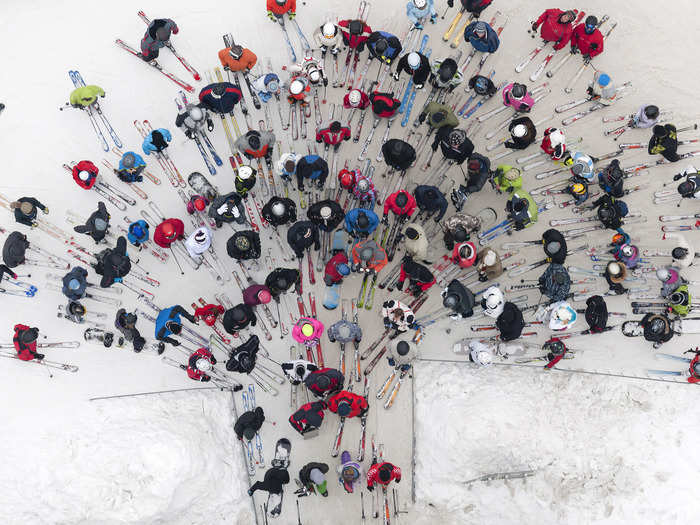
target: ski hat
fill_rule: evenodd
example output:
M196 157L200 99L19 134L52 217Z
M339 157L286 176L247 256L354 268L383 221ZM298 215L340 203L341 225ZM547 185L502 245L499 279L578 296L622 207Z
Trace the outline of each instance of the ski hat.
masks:
M78 290L80 287L80 283L77 279L73 278L75 279L71 279L68 284L68 288L71 290Z
M491 286L484 292L484 296L482 300L482 307L486 309L493 310L499 307L504 302L504 298L503 293L497 286Z
M517 138L521 138L525 136L527 132L527 128L526 126L522 124L517 124L519 125L514 126L512 132L513 136Z
M326 220L330 218L332 214L332 210L331 210L330 206L322 206L320 210L319 209L319 213L322 219Z
M256 432L255 429L254 429L250 427L246 427L243 431L243 436L247 441L251 441L255 436Z
M237 177L241 179L242 180L246 180L253 176L255 173L255 171L251 166L247 165L240 165L237 171Z
M341 263L336 266L337 271L340 275L345 276L349 275L351 270L350 269L348 265L344 263Z
M659 109L657 106L653 105L649 105L644 108L644 115L649 119L653 119L651 120L658 118L659 114Z
M399 341L396 346L396 350L398 355L403 356L407 355L409 353L410 349L410 348L409 344L405 341Z
M597 80L599 85L602 87L606 87L611 81L611 80L610 76L605 73L600 73Z
M141 225L137 223L133 223L131 226L131 232L134 236L138 238L142 238L145 234L144 230L141 226Z
M322 27L322 34L324 38L329 39L333 38L336 34L337 32L337 28L335 24L331 22L326 22Z
M350 414L351 410L351 406L349 402L345 400L338 402L337 411L338 415L342 417L346 417Z
M384 463L379 467L378 472L378 476L380 481L384 483L388 483L390 481L393 470L393 466L389 463Z
M484 257L483 262L483 264L487 266L491 266L495 264L496 262L496 254L493 250L489 250Z
M136 162L135 154L132 152L128 152L123 155L121 160L122 164L123 167L129 169L133 168L135 166Z
M674 249L673 247L671 254L672 254L672 258L677 260L686 257L688 253L688 249L687 248L679 247L675 247Z
M89 171L85 170L82 170L78 172L78 178L83 181L88 181L91 175Z
M365 178L363 178L357 181L357 188L360 193L365 193L370 190L370 185L369 181Z
M486 23L482 21L480 21L475 24L473 32L476 35L486 35L487 32Z
M265 289L260 289L257 294L257 298L260 302L262 304L266 304L270 302L271 300L271 294L269 290Z
M606 267L606 273L608 273L610 280L615 284L623 282L625 278L626 274L626 270L624 265L616 261L610 261Z
M212 370L213 366L210 360L202 357L202 358L197 359L195 365L198 370L204 372L208 372Z
M356 89L352 90L348 93L348 100L349 104L353 107L358 107L361 102L362 98L362 94L359 90Z
M21 338L22 343L26 344L30 344L34 342L38 339L39 329L35 327L27 329L21 331L20 340Z
M302 334L306 337L310 337L314 334L314 330L313 326L309 323L304 323L301 328L301 330Z
M420 67L420 63L421 63L419 54L416 52L412 52L408 54L407 58L407 62L409 66L412 70L416 70Z

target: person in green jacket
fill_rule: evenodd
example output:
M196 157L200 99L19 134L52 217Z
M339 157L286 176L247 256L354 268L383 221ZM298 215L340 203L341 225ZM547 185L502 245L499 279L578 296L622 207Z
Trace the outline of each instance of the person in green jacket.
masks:
M684 317L688 315L692 307L691 296L687 284L683 284L676 289L670 296L669 301L669 306L672 312L679 316Z
M98 97L105 97L105 92L101 87L94 85L89 85L87 86L79 87L72 91L70 95L70 104L73 108L82 109L94 105Z
M511 192L522 189L522 175L520 169L514 167L509 165L499 165L496 169L496 173L494 179L500 192Z
M428 119L428 124L431 128L430 132L437 130L446 126L453 128L458 127L459 121L452 110L450 106L432 101L428 104L419 116L419 121L421 124L425 122L426 118Z
M538 207L531 195L522 188L514 191L511 198L506 205L506 210L511 220L513 221L515 230L521 230L536 224L538 217Z

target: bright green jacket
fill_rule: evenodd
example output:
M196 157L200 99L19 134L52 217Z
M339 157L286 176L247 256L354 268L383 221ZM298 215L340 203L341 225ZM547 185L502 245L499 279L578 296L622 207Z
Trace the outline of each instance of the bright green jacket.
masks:
M89 85L75 89L70 95L70 104L74 107L87 107L95 103L98 96L104 97L105 93L101 87L94 85Z
M495 181L500 191L504 192L522 189L522 175L514 180L509 180L505 178L505 174L509 172L513 167L509 165L499 165L496 170Z

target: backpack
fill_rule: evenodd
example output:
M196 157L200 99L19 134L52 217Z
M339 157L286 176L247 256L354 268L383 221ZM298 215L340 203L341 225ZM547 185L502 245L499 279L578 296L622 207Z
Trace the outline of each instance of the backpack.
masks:
M586 303L585 318L592 333L597 333L602 332L605 328L607 324L608 314L607 306L602 296L598 295L594 295L587 299Z

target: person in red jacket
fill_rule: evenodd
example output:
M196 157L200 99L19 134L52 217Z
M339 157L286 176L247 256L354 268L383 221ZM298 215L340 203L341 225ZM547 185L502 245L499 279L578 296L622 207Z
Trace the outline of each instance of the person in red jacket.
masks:
M337 24L340 29L344 44L351 49L355 49L359 52L363 51L367 40L372 32L372 28L361 20L351 20L342 20Z
M181 365L181 367L186 368L188 376L192 379L197 381L206 382L210 381L211 377L205 372L210 372L217 361L210 351L205 348L200 348L189 356L188 365L189 366Z
M367 472L367 490L371 492L377 483L385 487L393 480L400 484L401 478L401 469L389 462L374 463Z
M687 381L690 383L696 384L700 383L700 351L697 346L695 349L689 349L683 353L694 353L695 355L689 364L689 367Z
M267 0L267 5L268 17L273 20L277 18L281 17L285 14L289 15L290 20L293 20L296 15L296 0Z
M334 284L340 284L345 276L349 275L350 271L348 264L348 258L345 252L339 249L338 251L328 262L325 267L324 277L324 281L327 286L331 286Z
M96 181L99 170L90 160L83 160L76 164L72 169L72 175L75 182L82 188L88 190L92 188Z
M317 143L323 143L328 146L338 147L342 141L348 141L351 137L351 131L349 127L343 125L338 121L334 121L327 125L322 124L317 128L316 139Z
M184 237L184 223L180 220L176 218L171 218L164 221L156 227L153 237L154 242L159 246L163 248L170 248L173 243L178 240L182 240Z
M401 105L401 101L395 98L394 97L394 93L386 93L374 92L370 95L369 99L372 105L372 111L377 118L390 118L395 115Z
M328 407L325 401L317 401L304 404L290 416L289 421L293 428L303 435L316 429L320 428L324 418L324 410Z
M571 53L574 54L580 51L586 61L602 53L604 49L603 36L597 27L598 23L598 19L594 16L588 16L585 21L574 28L571 38Z
M369 408L369 406L366 398L357 394L344 390L342 390L328 399L328 409L332 412L337 413L340 417L349 418L365 415Z
M572 10L563 11L556 8L545 10L533 24L531 29L535 32L541 24L540 33L541 38L546 42L555 42L553 49L558 50L564 48L569 42L571 38L573 30L573 23L576 17L576 12Z
M13 343L17 352L17 356L20 360L29 361L36 359L37 360L42 360L46 355L36 352L39 329L20 324L14 325L14 332Z
M224 307L218 304L206 304L206 305L195 309L194 317L204 320L205 324L208 326L213 326L216 322L218 316L223 314L225 311Z
M368 95L364 92L358 89L353 89L346 94L343 100L343 105L344 109L357 109L364 110L370 105L370 101Z
M399 190L391 194L385 201L382 221L384 224L388 224L388 212L390 210L401 219L405 219L412 216L417 206L416 200L410 193L405 190Z

